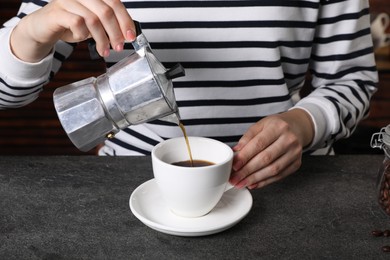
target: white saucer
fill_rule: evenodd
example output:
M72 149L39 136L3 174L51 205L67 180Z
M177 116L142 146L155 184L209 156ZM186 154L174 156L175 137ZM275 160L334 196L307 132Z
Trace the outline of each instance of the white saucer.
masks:
M154 179L152 179L138 186L131 195L129 202L130 208L133 214L142 222L151 228L164 233L181 236L201 236L208 235L223 231L233 226L245 217L249 212L252 206L253 199L250 193L247 189L231 189L225 192L222 198L215 208L208 214L204 216L195 218L187 218L176 215L167 207L165 203Z

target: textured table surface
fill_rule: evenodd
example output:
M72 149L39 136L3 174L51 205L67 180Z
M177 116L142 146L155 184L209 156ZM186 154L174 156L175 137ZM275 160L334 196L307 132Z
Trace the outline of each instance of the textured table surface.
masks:
M324 157L304 157L301 169L295 174L280 182L259 190L251 191L253 198L253 207L247 216L232 228L217 234L201 237L181 237L164 234L147 227L132 214L128 204L131 193L141 184L153 177L150 157L97 157L93 156L49 157L0 157L0 259L212 259L380 259L390 258L390 253L383 253L381 247L390 244L390 237L372 237L371 231L377 229L390 229L390 218L383 214L376 203L375 184L378 169L383 159L383 155L344 155Z

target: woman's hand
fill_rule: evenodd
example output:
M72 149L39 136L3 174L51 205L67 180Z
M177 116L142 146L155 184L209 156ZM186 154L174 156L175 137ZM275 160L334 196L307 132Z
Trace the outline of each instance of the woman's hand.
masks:
M136 37L134 24L126 9L120 0L53 0L45 6L30 14L24 17L15 28L11 37L11 48L14 54L19 58L28 62L37 62L46 56L51 50L58 40L63 40L69 42L80 42L92 37L96 42L96 47L99 54L104 57L109 55L110 44L114 50L119 51L123 50L124 40L132 41Z
M295 172L301 165L302 149L311 143L314 135L314 127L311 119L308 113L301 109L293 109L284 113L267 117L250 127L233 149L236 153L234 158L233 167L233 171L230 180L231 184L238 188L247 187L250 189L260 188L271 183L279 180Z

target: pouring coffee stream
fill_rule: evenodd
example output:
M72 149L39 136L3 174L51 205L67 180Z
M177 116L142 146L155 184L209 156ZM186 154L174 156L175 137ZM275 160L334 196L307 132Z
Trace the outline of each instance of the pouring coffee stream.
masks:
M192 155L191 149L188 137L186 131L185 126L180 122L179 121L179 126L181 129L183 133L187 147L188 152L189 156L190 162L191 167L194 167L194 161Z

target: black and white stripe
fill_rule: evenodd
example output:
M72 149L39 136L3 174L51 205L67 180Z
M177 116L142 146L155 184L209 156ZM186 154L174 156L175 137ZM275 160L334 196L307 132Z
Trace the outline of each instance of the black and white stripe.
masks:
M370 34L368 0L319 0L205 1L123 1L133 18L139 21L157 57L169 68L179 61L186 68L186 76L174 80L175 92L181 115L188 134L215 138L234 145L250 125L268 115L283 112L295 106L305 109L313 115L317 128L313 149L333 143L337 139L348 136L358 123L368 112L369 100L374 92L377 79ZM152 122L121 131L114 140L106 142L101 154L148 154L154 145L164 139L183 135L178 127L162 120ZM312 85L316 89L309 97L296 102L295 95L303 85L308 69L313 77ZM63 59L69 56L72 46L62 43L57 45L52 74L58 70ZM28 13L45 4L45 1L24 1L20 13ZM106 60L109 67L131 52L126 51L120 54L114 52ZM7 93L7 88L0 85L1 90ZM127 43L125 47L131 49L131 44ZM17 23L16 18L9 26Z

